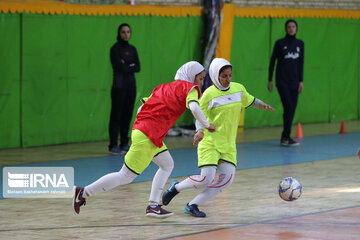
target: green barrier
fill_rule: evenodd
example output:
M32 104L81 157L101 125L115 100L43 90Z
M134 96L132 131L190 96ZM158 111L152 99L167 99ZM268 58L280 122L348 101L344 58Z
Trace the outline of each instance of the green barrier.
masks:
M201 17L167 18L152 16L95 16L48 15L30 14L23 14L23 82L22 87L23 103L22 107L23 141L23 147L63 143L102 140L108 140L108 124L110 112L110 91L112 83L112 73L109 55L111 46L115 43L117 30L120 23L126 22L131 25L133 34L130 43L136 45L141 63L141 72L136 74L137 84L137 98L133 118L134 122L136 110L140 105L140 98L150 95L153 88L162 83L173 81L176 70L188 60L201 60L200 38L202 34L202 22ZM185 113L178 122L192 121L192 117Z
M0 31L1 35L0 40L0 112L0 148L18 147L21 145L20 132L20 15L4 14L0 13Z
M97 16L18 14L0 14L0 30L2 34L0 41L0 119L0 148L23 147L75 142L107 140L110 109L110 92L112 81L112 73L109 56L110 47L115 43L117 26L125 21L131 25L133 33L130 43L137 47L141 64L141 72L136 74L137 84L137 96L135 111L140 105L140 98L151 94L153 88L162 83L173 81L176 70L185 62L191 60L202 61L202 49L201 40L204 26L202 17L117 16ZM299 30L297 37L305 41L304 92L300 97L294 123L327 122L356 119L360 118L360 46L360 20L298 18ZM274 42L279 38L284 36L284 23L286 19L252 18L235 17L231 56L233 67L233 81L243 83L251 94L267 102L278 110L274 112L260 111L251 108L247 110L245 118L245 127L275 126L282 124L282 106L276 89L271 93L267 92L268 66ZM193 122L192 114L188 111L179 119L178 124Z
M358 97L359 74L360 66L360 50L359 46L360 40L360 21L330 19L329 34L329 38L333 40L326 45L327 52L329 52L329 65L328 65L330 92L330 107L329 120L332 122L351 119L356 119L358 115L357 110L359 109L356 105Z
M279 107L278 101L279 97L275 94L269 94L267 90L267 74L268 64L270 57L269 37L270 35L270 20L262 18L257 19L253 18L235 18L234 21L233 35L231 57L231 62L233 66L233 81L238 82L244 85L249 93L256 97L265 101L277 109ZM250 108L246 110L245 117L245 127L253 127L267 125L279 125L280 112L274 112L260 111Z
M22 75L22 125L23 147L32 146L63 143L67 141L66 131L68 123L68 79L67 70L68 66L67 59L67 40L68 38L66 17L57 15L49 16L44 16L33 14L23 14L23 54L22 58L23 62Z
M299 29L297 37L305 42L304 85L304 92L300 96L294 122L308 123L313 122L332 122L359 118L359 111L360 51L359 47L360 37L360 20L297 18ZM244 84L249 92L270 104L278 110L274 112L265 112L254 109L248 109L245 116L245 127L273 126L282 124L282 104L275 88L272 93L267 92L268 66L273 46L276 40L285 35L284 26L286 19L257 19L235 18L231 59L234 69L233 77L234 81L238 81Z
M68 85L67 114L66 142L73 142L92 141L102 139L106 139L108 130L107 129L108 119L110 115L110 89L112 82L112 75L109 55L111 46L116 39L117 24L114 18L101 16L97 17L64 15L63 17L67 19L67 27L66 31L68 35L67 43L68 65L67 79ZM125 17L124 22L130 19Z

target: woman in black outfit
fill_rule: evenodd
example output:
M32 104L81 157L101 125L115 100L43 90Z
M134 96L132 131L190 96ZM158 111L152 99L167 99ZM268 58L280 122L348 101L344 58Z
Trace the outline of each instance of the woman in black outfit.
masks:
M269 75L268 90L272 92L273 86L272 77L276 59L277 59L276 76L276 84L282 103L284 111L283 116L283 130L280 143L283 146L296 146L300 144L290 137L292 123L294 117L298 99L298 94L303 92L303 74L304 52L304 42L296 38L297 26L297 22L292 19L288 19L285 24L286 36L283 38L276 41L271 58L269 68Z
M140 71L140 64L136 48L128 43L131 36L131 29L129 25L123 22L118 29L117 42L111 47L110 54L111 61L113 72L113 85L111 91L111 110L109 128L110 143L108 147L110 152L114 154L119 154L129 150L128 141L129 143L129 136L128 136L130 124L133 112L136 95L136 81L134 73ZM120 144L118 147L118 137L120 133Z

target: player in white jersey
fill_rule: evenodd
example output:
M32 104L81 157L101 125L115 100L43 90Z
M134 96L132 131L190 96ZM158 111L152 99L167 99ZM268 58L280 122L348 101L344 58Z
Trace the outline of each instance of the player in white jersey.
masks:
M241 107L253 107L261 109L274 110L271 106L254 97L248 93L242 84L231 82L232 74L232 66L227 60L220 58L215 58L210 65L209 70L210 77L214 85L208 88L204 93L200 100L200 106L208 120L217 126L216 132L212 133L208 131L198 122L196 122L197 132L194 137L194 145L198 144L198 167L201 168L201 175L197 175L191 176L180 182L173 180L161 198L164 205L168 205L174 196L185 189L196 188L205 188L205 190L198 195L185 206L184 212L192 216L205 218L206 214L198 209L198 206L212 199L226 188L230 186L233 181L237 164L236 151L236 139L238 124L240 117ZM219 177L214 181L216 171Z

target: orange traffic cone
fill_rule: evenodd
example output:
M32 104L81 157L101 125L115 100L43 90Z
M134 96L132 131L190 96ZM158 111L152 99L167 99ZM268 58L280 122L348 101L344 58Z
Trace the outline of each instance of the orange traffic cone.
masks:
M299 123L298 122L297 129L296 133L295 138L303 138L303 134L301 124Z
M340 134L344 134L347 133L346 126L345 125L345 121L343 120L341 124L341 127L339 132Z

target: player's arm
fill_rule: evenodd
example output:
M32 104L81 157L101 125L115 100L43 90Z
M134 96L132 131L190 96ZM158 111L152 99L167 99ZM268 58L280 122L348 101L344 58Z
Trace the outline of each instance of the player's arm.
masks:
M211 132L214 132L215 130L215 126L209 123L209 122L205 116L197 101L191 101L189 104L189 108L191 111L197 122L198 122L207 129Z
M204 127L197 119L195 123L196 128L196 132L194 136L193 146L194 145L196 145L203 139L204 135L203 129Z
M251 105L250 106L255 108L269 110L273 111L276 110L269 105L265 103L259 99L255 98L255 99Z
M188 94L186 100L187 105L186 107L190 109L193 115L197 121L198 121L206 128L211 132L214 132L215 130L215 126L211 124L210 124L200 106L199 107L198 97L198 93L196 89L194 87Z
M189 108L192 112L196 120L195 124L196 126L196 133L194 136L194 140L193 144L196 145L203 139L204 135L203 129L206 128L210 131L208 132L214 132L215 130L215 126L209 123L205 116L205 115L200 106L197 100L198 100L198 96L197 92L194 88L188 95L187 101L189 101Z

